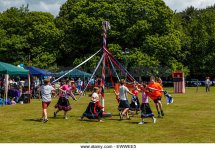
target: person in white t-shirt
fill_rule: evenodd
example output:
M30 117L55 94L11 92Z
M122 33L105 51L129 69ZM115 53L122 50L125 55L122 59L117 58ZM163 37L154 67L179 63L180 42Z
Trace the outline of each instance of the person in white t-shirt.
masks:
M49 86L50 80L48 79L44 79L44 85L41 86L40 89L42 97L42 120L44 123L48 121L47 113L47 109L51 102L52 98L51 95L52 97L52 93L55 93L55 89L50 85Z
M122 112L120 114L120 119L123 119L123 116L126 116L129 121L130 119L130 118L128 114L130 107L130 105L128 101L127 93L132 94L130 95L134 95L133 93L129 91L129 90L125 85L125 80L123 79L121 79L120 84L119 90L119 94L120 100L119 107L123 108Z

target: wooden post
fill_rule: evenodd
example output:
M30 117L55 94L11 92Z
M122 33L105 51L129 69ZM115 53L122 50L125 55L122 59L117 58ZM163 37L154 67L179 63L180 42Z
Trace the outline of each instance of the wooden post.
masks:
M9 75L7 74L5 74L5 101L6 101L5 105L7 105L8 93L8 84L9 80L8 82L9 78Z
M31 88L30 90L31 84L30 73L29 71L28 78L28 92L31 100ZM30 99L29 102L30 104Z

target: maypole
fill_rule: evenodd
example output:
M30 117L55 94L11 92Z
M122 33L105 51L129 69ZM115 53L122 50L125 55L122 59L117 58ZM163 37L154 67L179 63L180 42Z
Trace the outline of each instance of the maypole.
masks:
M106 43L107 36L107 32L110 28L110 23L108 21L104 21L102 22L103 32L103 47L104 57L102 65L102 74L101 89L101 93L102 99L101 104L103 107L103 112L104 110L104 97L105 81L105 64L107 57L106 51L105 53L104 50L106 49L107 41Z

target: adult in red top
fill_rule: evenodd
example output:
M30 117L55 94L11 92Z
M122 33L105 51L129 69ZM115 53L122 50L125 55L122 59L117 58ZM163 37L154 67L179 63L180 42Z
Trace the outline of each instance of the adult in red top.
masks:
M150 79L150 83L148 85L149 90L150 88L150 92L147 93L148 95L154 102L155 103L158 114L158 117L164 116L164 114L161 101L162 95L162 91L163 89L161 85L159 84L161 83L155 82L155 78L152 76Z

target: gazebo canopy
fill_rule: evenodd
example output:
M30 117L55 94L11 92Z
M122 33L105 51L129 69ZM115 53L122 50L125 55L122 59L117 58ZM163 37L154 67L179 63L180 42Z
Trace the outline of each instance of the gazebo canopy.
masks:
M74 69L74 70L66 75L66 77L74 77L72 78L79 77L83 77L81 78L85 77L89 77L89 79L92 75L92 74L82 71L78 69ZM55 74L56 77L59 77L67 73L68 72L70 71L68 70L64 71L62 71Z
M28 75L29 71L24 69L11 64L5 63L4 62L0 62L0 74L4 74L15 75Z
M28 66L24 68L30 71L30 75L37 76L48 76L52 75L52 73L44 69L42 69L32 66Z

